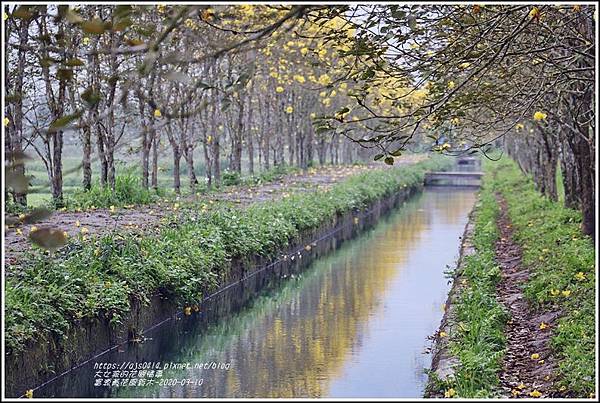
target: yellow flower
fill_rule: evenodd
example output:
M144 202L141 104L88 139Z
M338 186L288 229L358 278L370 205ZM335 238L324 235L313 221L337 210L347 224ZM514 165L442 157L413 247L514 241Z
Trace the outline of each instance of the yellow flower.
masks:
M22 235L22 230L19 228L16 229L16 234L18 235Z
M452 388L449 388L446 392L445 390L444 397L446 398L450 398L456 395L456 391Z
M345 90L347 87L347 83L341 83L339 87L341 90Z
M447 86L449 89L453 89L455 86L455 85L454 81L449 81L447 85Z
M3 123L5 127L9 125L10 121L9 118L5 117L3 120Z
M443 338L446 337L447 337L447 333L444 331L440 331L439 333L439 337Z
M516 396L520 395L520 391L519 391L515 389L514 389L511 391L512 395L516 397Z
M188 18L184 22L185 26L189 28L194 28L195 26L195 24L193 20Z
M560 290L556 289L551 289L550 291L551 295L555 297L559 295L560 294Z
M31 227L30 232L34 232L38 230L37 225L36 227L35 225Z
M562 294L565 297L569 297L571 293L571 291L569 290L564 290L563 289Z
M278 78L278 73L274 71L272 72L270 72L269 75L274 78Z
M191 307L185 307L184 310L184 314L187 316L191 315Z
M96 257L100 255L101 251L100 248L96 248L94 252L94 254Z
M292 106L288 106L286 109L286 113L290 114L293 113L294 109Z
M175 203L173 207L174 210L177 210L179 207L179 203Z
M525 126L521 123L517 123L515 127L517 131L520 130L522 130L524 127Z
M316 116L316 113L312 112L310 115L310 116L313 120Z
M331 78L326 74L324 74L319 77L319 80L318 80L321 85L327 85L331 83Z
M582 272L578 272L575 276L576 279L580 281L584 280L585 278L585 274Z
M110 208L111 213L114 213L115 211L115 206L113 205L111 205Z
M462 69L468 68L471 64L472 63L466 62L462 63L458 66Z
M544 330L549 326L543 322L541 322L539 326L540 331L541 330Z
M284 92L284 88L280 86L279 86L277 87L276 88L276 92L278 93L280 93Z
M162 116L162 114L160 110L159 109L155 109L154 112L154 117L157 117L158 118Z
M304 77L305 76L299 75L294 75L294 79L298 82L302 84L303 83L306 81Z
M79 226L81 225L79 220L78 219L75 223L76 228L77 227L81 227Z
M531 355L531 359L536 360L540 358L538 357L540 357L538 353L534 353Z
M537 362L540 364L544 364L545 360L543 359L542 359Z
M89 231L86 227L82 227L80 230L80 233L85 235L85 234L89 233Z
M529 17L532 18L534 18L539 17L540 13L539 9L537 7L533 7L529 13Z
M538 121L546 119L547 115L548 114L538 111L536 111L533 116L534 120Z
M414 43L410 45L411 49L418 49L420 46L418 44Z
M458 117L456 117L452 119L451 122L451 123L455 125L459 124L460 120Z
M90 42L90 38L86 37L85 36L82 40L83 45L88 45Z
M28 389L25 393L25 397L30 399L33 398L33 391L32 389Z
M522 390L523 389L527 386L522 382L517 386L517 388Z
M529 395L535 398L542 396L542 393L537 390L535 390L531 392L530 391Z

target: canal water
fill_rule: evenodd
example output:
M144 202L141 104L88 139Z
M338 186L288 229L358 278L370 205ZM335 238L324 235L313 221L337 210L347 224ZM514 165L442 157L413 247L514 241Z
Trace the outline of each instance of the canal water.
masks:
M382 398L421 397L427 380L424 370L430 366L431 356L425 352L432 342L428 338L439 326L450 282L445 273L455 266L462 233L476 198L476 190L455 188L428 188L382 219L374 227L302 271L267 289L236 312L208 326L195 320L196 312L147 332L145 341L121 346L35 391L35 397L192 397L283 397Z

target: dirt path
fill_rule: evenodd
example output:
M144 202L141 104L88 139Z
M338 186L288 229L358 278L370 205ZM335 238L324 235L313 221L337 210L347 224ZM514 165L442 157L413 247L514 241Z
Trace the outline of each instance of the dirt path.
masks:
M174 210L189 204L198 206L213 201L229 201L244 207L254 203L276 200L293 193L321 190L325 190L350 176L374 169L386 169L387 165L380 163L374 163L366 165L336 166L327 166L309 169L305 172L288 175L273 182L252 186L236 186L221 192L204 195L183 197L179 200L163 201L148 205L117 209L113 212L108 209L98 209L80 212L56 212L46 220L35 224L36 228L55 227L63 229L71 237L84 232L89 236L107 233L117 229L134 230L148 230L160 225L161 218L172 215ZM27 237L33 225L22 225L17 228L6 228L4 239L6 263L15 265L26 250L30 249L31 245ZM424 158L419 155L409 155L397 159L395 166L415 163Z
M553 397L557 394L552 389L553 376L556 368L556 363L551 354L549 343L551 331L559 314L558 312L535 313L524 297L522 287L529 277L529 271L521 264L522 252L520 246L513 241L513 230L507 210L507 204L502 196L496 195L500 210L500 214L497 222L500 234L500 238L496 244L496 258L501 268L501 280L497 287L498 300L507 308L511 316L505 331L507 339L507 349L500 378L501 385L508 397L526 398L537 397Z

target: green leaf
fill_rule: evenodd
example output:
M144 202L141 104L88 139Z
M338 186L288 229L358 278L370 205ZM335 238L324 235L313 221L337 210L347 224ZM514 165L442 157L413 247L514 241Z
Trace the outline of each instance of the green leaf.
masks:
M33 14L30 10L30 6L20 6L14 10L12 14L12 17L19 19L26 19L24 20L30 19L33 15Z
M65 17L68 22L72 24L78 24L83 22L85 20L74 10L69 8L65 13Z
M132 6L130 5L117 5L114 10L113 13L113 18L116 19L124 18L129 16L133 11Z
M91 20L81 22L81 27L83 31L87 33L99 35L104 33L105 29L105 23L101 20L96 18Z
M22 151L7 151L5 154L5 159L6 161L11 163L11 165L21 165L23 164L25 160L31 160L33 159L29 155Z
M112 29L115 31L123 31L134 23L133 22L130 18L124 18L119 20L113 24Z
M48 132L54 132L60 129L61 128L66 126L73 121L78 118L82 115L82 112L78 112L73 114L64 116L53 121L48 130Z
M388 165L393 165L394 163L394 157L390 156L384 159L384 162Z
M85 64L83 60L76 58L70 58L72 59L67 59L63 64L70 67L84 66Z
M73 75L73 70L69 68L61 68L59 69L58 69L56 74L58 79L61 81L69 81L73 79L74 73Z
M52 215L52 211L48 209L44 208L37 208L33 210L22 219L23 224L30 224L41 221L51 216Z
M5 182L8 187L12 188L15 193L23 194L27 193L29 184L29 178L22 173L16 171L12 169L7 169L5 172Z
M321 134L319 133L327 132L333 130L333 128L329 126L323 126L319 127L315 130L316 134Z
M101 98L100 94L93 91L94 90L90 87L90 88L86 89L80 96L82 100L86 106L87 107L91 109L92 108L98 104Z
M38 246L51 252L55 251L61 247L66 244L67 240L66 236L63 230L56 228L41 228L34 231L29 232L29 238L31 242Z
M377 161L381 159L386 155L384 154L378 154L374 156L374 161Z

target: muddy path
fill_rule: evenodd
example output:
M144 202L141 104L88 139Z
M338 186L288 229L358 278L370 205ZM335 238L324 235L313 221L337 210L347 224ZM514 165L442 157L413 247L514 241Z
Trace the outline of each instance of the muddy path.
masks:
M230 187L222 191L203 195L193 195L171 200L162 200L152 204L136 206L129 208L119 208L113 211L105 208L76 212L54 212L49 218L32 225L24 224L14 228L5 228L4 243L6 264L17 265L24 253L32 247L27 237L34 225L38 228L49 227L57 227L67 231L69 238L83 234L87 237L109 233L116 230L137 231L149 231L159 226L162 219L173 215L174 211L184 208L193 208L217 201L228 201L236 205L243 207L253 204L277 200L297 192L309 192L328 189L333 185L353 175L376 169L385 169L389 167L382 163L372 163L365 165L325 166L287 175L275 181L259 185ZM424 159L420 155L398 157L394 166L412 164Z
M522 251L520 247L513 239L514 232L508 213L507 201L498 193L496 197L500 208L500 212L497 223L501 237L496 244L496 259L501 269L501 280L497 287L497 299L506 307L511 317L505 329L507 347L500 375L500 383L505 395L509 397L521 398L542 397L556 397L558 393L552 388L553 378L557 365L550 348L550 340L551 332L559 315L558 311L544 312L536 312L525 299L522 288L529 278L529 270L521 264L522 256Z

